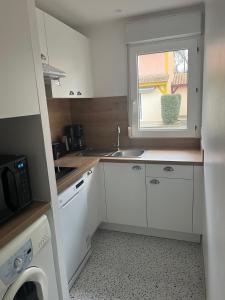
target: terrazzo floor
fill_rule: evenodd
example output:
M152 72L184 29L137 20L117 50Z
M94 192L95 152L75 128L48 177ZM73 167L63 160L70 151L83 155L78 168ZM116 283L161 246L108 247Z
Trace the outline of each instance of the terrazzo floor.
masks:
M98 230L93 239L93 253L77 281L70 291L71 299L82 300L190 300L205 300L204 291L204 277L201 247L199 244L174 240L150 237L139 235L117 232Z

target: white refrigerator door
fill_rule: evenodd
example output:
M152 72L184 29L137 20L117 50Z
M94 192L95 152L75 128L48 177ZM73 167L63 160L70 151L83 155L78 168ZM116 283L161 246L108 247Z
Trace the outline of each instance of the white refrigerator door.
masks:
M61 208L62 235L63 247L65 259L66 267L67 278L69 282L73 275L76 271L88 251L88 243L89 239L88 234L88 217L87 198L86 189L82 187L77 193L65 206Z

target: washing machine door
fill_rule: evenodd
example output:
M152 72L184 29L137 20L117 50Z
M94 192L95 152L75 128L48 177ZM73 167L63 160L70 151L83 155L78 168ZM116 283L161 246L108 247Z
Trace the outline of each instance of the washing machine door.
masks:
M3 296L3 300L48 300L48 280L46 275L42 269L35 267L31 267L22 272L20 276L18 278L8 289L4 297Z

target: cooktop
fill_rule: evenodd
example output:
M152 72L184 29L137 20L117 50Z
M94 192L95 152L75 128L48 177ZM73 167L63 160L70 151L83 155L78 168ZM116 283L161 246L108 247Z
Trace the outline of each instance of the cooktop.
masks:
M60 179L66 175L77 169L76 167L55 167L56 180Z

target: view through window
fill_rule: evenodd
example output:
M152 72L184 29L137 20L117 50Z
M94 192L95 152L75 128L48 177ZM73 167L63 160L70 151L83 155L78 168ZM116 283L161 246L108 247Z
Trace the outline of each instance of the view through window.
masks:
M144 54L138 55L138 83L139 105L139 126L142 130L151 128L152 129L187 129L187 109L188 73L188 49L183 49L181 50L177 50L166 52Z

